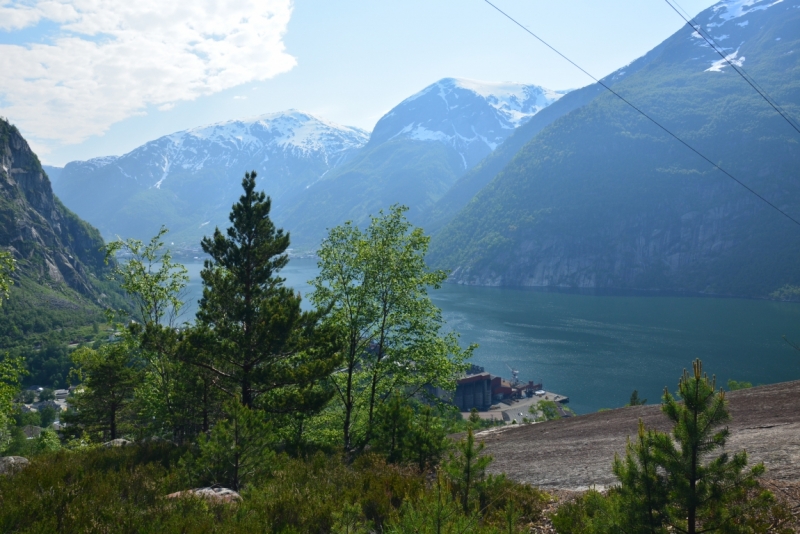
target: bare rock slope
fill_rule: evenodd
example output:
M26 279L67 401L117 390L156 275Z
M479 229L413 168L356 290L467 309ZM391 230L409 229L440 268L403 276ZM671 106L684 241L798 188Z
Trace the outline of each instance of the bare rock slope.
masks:
M477 437L486 443L486 452L494 457L490 472L505 473L513 479L551 490L584 490L594 486L600 488L616 483L610 467L615 453L624 454L627 436L635 436L640 417L648 428L669 429L670 424L658 405L624 408L538 424L507 427L500 430L479 433ZM767 469L766 478L784 485L800 482L800 381L794 381L727 393L732 418L727 451L747 450L751 463L764 462Z

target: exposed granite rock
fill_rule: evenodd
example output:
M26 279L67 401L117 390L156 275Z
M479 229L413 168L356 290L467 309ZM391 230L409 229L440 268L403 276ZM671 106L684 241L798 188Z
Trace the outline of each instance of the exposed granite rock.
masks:
M624 408L531 425L514 425L495 431L477 434L477 438L486 443L486 452L495 458L488 471L495 473L506 473L510 478L546 489L581 490L596 487L600 489L616 483L611 467L615 452L624 455L627 437L636 435L639 418L649 427L665 431L670 430L670 423L657 405ZM731 451L747 450L751 464L763 462L767 468L766 477L774 481L800 482L800 380L727 393L732 420L729 425L730 433L726 450Z
M17 456L0 457L0 475L11 475L16 473L25 468L29 464L29 460L23 457Z
M242 501L240 494L230 489L218 486L199 488L175 492L167 495L166 497L171 499L187 497L198 497L214 503L229 503Z
M50 182L37 157L16 128L0 118L0 248L10 251L18 261L18 276L27 276L37 283L53 287L66 284L70 288L96 302L101 296L90 278L105 269L103 245L99 232L73 214L54 196Z

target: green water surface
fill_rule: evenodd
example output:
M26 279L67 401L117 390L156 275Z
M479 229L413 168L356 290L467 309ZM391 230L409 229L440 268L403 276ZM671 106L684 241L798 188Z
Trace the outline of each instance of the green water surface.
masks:
M732 379L766 384L800 378L800 355L783 340L782 335L800 342L800 305L793 303L710 297L615 294L596 294L528 289L473 287L448 284L430 295L442 310L449 327L460 332L463 344L478 343L481 347L475 352L474 362L492 373L510 377L507 365L519 370L520 379L542 381L547 390L570 396L570 406L580 414L625 405L634 389L651 403L657 403L665 385L674 391L681 372L694 358L701 357L709 374L716 374L718 385ZM293 259L282 273L288 284L305 295L311 290L306 282L317 274L315 259ZM192 281L189 288L189 301L200 297L199 273L201 264L187 264ZM193 316L197 305L189 302L188 315Z

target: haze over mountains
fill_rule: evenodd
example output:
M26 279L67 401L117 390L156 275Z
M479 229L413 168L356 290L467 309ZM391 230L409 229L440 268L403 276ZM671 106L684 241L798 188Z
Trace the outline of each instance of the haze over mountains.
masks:
M162 137L119 157L106 157L67 164L54 185L57 194L79 214L97 226L106 236L148 237L164 224L172 230L170 239L179 246L198 248L199 238L226 222L230 205L238 198L241 179L246 170L257 170L261 186L272 197L275 219L291 228L294 243L314 249L328 228L349 218L362 219L393 202L403 202L419 210L443 194L459 175L487 155L520 125L563 94L538 87L518 84L486 84L465 80L444 79L401 103L380 120L371 136L359 129L337 125L303 112L291 111L200 127ZM413 180L387 180L386 159L394 171ZM327 201L331 196L337 199L331 206Z
M800 285L800 229L607 92L586 105L564 116L540 132L434 239L429 259L434 265L453 269L452 279L467 284L662 289L768 297L787 285ZM637 62L612 74L614 89L790 215L800 216L800 136L691 29L686 26ZM740 65L794 117L800 117L800 1L760 2L738 0L718 3L695 18L724 47L729 59Z
M176 246L196 249L201 236L224 224L245 170L257 169L262 187L273 198L273 217L290 232L295 249L314 250L329 228L350 219L362 225L370 215L397 202L410 206L409 218L435 235L429 259L437 267L452 269L452 281L469 284L677 290L768 297L786 285L799 285L800 241L783 218L596 84L572 92L547 90L533 85L479 82L446 78L407 98L383 117L370 134L295 111L192 129L155 140L123 156L68 163L54 183L55 191L69 207L110 236L147 238L165 223ZM800 137L691 29L686 26L649 53L606 77L603 81L784 210L800 217ZM728 59L748 71L791 115L800 116L800 0L724 0L696 17L724 49Z

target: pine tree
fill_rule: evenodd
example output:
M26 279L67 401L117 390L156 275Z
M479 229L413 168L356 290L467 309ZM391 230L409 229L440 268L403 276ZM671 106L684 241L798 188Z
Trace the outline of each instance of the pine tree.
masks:
M626 406L639 406L647 404L647 399L642 399L639 397L638 390L634 390L631 395L629 402Z
M676 529L691 534L695 534L701 524L704 532L732 525L743 510L732 504L743 499L747 491L757 485L756 478L765 471L762 463L747 470L747 452L741 451L732 456L723 451L729 435L728 427L719 428L730 420L724 391L715 389L715 381L702 373L702 363L698 358L693 364L693 375L685 370L679 382L678 394L683 402L679 402L665 389L662 409L674 425L672 435L654 433L653 445L658 463L664 468L667 474L668 502L667 510Z
M467 436L456 445L456 453L452 455L444 467L461 502L464 514L470 514L470 505L473 495L484 480L486 468L493 460L492 456L481 455L485 446L482 442L476 444L472 428L467 429Z
M640 419L637 439L632 442L629 438L624 461L615 455L612 471L620 481L617 500L626 523L624 531L633 534L655 534L664 531L664 525L667 520L665 516L667 501L666 487L658 471L658 465L654 456L653 445L655 432L646 430Z
M185 465L198 483L219 484L238 491L247 484L268 473L275 455L269 445L270 427L265 421L263 412L249 409L234 399L230 399L225 406L226 417L216 424L208 437L202 435L198 443L199 454L196 460L187 460Z
M284 279L276 275L288 262L289 234L275 227L269 216L271 202L263 192L256 192L256 172L245 174L242 184L244 193L233 207L230 216L231 226L224 235L217 227L213 236L204 238L200 246L212 259L206 260L201 275L204 287L197 316L197 327L190 336L189 360L210 371L217 379L215 385L236 398L247 408L259 407L274 412L308 411L318 408L329 398L327 391L316 386L319 381L330 374L336 362L335 343L317 326L319 314L301 312L299 295L283 285Z
M724 450L729 434L727 427L721 427L730 420L724 391L715 389L715 380L703 374L701 360L693 361L693 374L684 371L678 386L679 401L665 389L662 410L673 424L672 433L645 430L641 423L637 442L629 444L625 460L615 459L614 470L621 483L617 494L619 504L628 524L626 531L648 533L663 532L668 528L678 532L693 534L701 532L751 532L741 524L769 509L773 499L769 492L758 491L757 478L765 471L762 463L747 470L747 455L744 450L731 456Z

